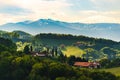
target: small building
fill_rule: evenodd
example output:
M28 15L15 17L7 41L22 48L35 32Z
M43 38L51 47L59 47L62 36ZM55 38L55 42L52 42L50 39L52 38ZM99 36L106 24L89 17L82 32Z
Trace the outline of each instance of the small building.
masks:
M36 52L31 52L31 55L34 56L44 57L48 56L44 53Z
M36 56L42 57L46 57L46 54L42 54L44 53L40 54L42 53L36 53Z
M75 67L88 68L99 68L100 66L101 65L97 62L75 62L74 65Z
M99 62L91 62L91 67L94 68L100 68L101 66Z

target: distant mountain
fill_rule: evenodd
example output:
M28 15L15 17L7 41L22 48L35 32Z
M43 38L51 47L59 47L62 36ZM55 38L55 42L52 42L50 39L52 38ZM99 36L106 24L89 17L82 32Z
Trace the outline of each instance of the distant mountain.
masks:
M92 24L76 23L71 23L59 21L57 21L50 19L39 19L41 20L33 21L27 21L15 23L11 23L5 24L0 26L0 30L11 31L17 30L21 30L32 34L45 33L61 33L77 35L84 35L94 37L103 38L110 39L118 41L120 41L120 36L119 38L120 30L119 32L120 28L120 24L114 23L98 23Z

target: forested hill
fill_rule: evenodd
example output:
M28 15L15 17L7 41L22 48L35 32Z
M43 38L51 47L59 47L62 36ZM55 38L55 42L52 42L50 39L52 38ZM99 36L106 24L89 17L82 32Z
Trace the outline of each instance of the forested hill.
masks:
M14 43L10 40L8 39L0 38L0 52L7 51L12 52L16 51L16 47L17 48L15 44L16 43Z
M14 42L22 41L23 42L30 41L32 39L32 35L23 31L16 30L12 32L0 31L0 37L10 39Z
M6 38L8 39L1 38L0 39L0 52L8 51L12 53L16 50L16 46L17 46L17 51L24 51L25 46L28 46L28 48L32 47L32 50L36 52L40 52L44 51L49 50L48 52L51 52L52 50L56 50L57 53L61 52L68 57L70 56L83 57L90 61L106 59L113 60L119 58L120 58L120 42L112 41L113 40L101 39L91 37L83 36L82 35L78 36L67 34L54 34L48 33L50 34L42 33L28 38L26 35L32 36L28 34L20 31L17 33L15 32L16 33L12 36ZM9 40L10 39L14 41L14 38L18 40L14 43L13 42ZM20 37L19 35L17 36L14 35L18 33L22 36ZM14 32L11 32L9 35L13 34ZM25 40L24 41L24 42L21 41ZM3 35L2 37L4 37ZM16 45L14 44L16 43Z
M120 43L115 41L105 39L101 39L89 37L83 36L75 36L68 34L54 34L48 33L50 34L39 34L35 36L35 39L40 40L41 43L48 45L58 46L62 44L67 45L67 46L72 45L81 46L82 48L82 46L86 47L90 47L94 48L98 50L102 48L103 47L109 47L114 48L119 45L120 45Z
M37 56L31 56L29 53L14 51L15 49L16 48L15 44L11 41L7 39L0 38L0 80L99 80L119 80L119 77L118 77L111 73L103 71L99 71L96 69L85 69L72 67L70 64L72 62L73 64L73 59L69 57L67 58L68 57L63 58L64 56L53 57L47 56L43 57ZM74 58L77 59L79 58ZM11 51L12 49L13 51Z
M0 37L1 37L5 38L10 39L15 42L21 41L24 42L30 42L32 43L37 42L37 44L39 44L51 46L59 46L61 45L70 46L72 45L77 46L84 49L85 48L94 48L95 50L99 50L104 47L108 47L118 49L120 48L120 42L112 41L112 40L96 38L84 36L83 35L77 36L69 34L57 34L47 33L43 33L33 36L25 32L21 31L16 31L10 32L0 31ZM33 40L35 41L32 41Z

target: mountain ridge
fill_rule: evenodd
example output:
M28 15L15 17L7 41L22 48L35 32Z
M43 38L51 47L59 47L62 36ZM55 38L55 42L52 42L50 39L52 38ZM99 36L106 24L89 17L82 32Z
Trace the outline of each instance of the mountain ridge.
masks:
M40 20L33 21L29 21L29 20L21 22L14 23L10 23L6 24L0 26L0 30L10 31L19 30L27 32L31 34L47 33L57 33L68 34L79 35L83 35L93 37L101 38L110 39L118 41L120 41L119 34L120 34L119 29L120 31L120 24L118 23L90 23L92 24L86 23L79 23L77 22L73 23L55 20L49 19L38 19Z

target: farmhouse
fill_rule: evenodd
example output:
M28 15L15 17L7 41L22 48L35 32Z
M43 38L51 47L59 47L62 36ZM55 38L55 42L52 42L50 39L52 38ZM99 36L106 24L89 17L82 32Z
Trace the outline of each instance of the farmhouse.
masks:
M35 52L31 52L31 55L34 56L45 57L48 55L45 53Z
M89 68L99 68L100 67L100 63L96 62L75 62L74 65L76 67Z

